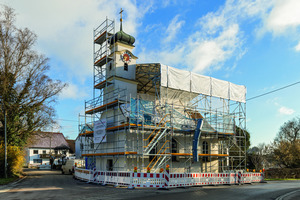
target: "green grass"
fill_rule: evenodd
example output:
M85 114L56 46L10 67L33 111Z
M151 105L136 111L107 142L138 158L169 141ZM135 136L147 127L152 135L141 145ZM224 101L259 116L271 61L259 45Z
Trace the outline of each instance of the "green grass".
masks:
M7 178L0 178L0 185L5 185L18 179L18 177L11 177Z
M268 181L273 181L284 180L282 181L291 180L300 180L300 179L286 178L287 179L279 178L271 178L269 179L267 178L263 180Z

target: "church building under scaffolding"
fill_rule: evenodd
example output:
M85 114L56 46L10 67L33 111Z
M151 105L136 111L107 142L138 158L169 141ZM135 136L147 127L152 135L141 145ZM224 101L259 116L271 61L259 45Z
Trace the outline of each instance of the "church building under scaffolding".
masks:
M79 130L79 135L81 154L86 160L86 168L97 168L97 170L118 171L133 171L135 167L138 172L158 172L160 168L164 168L169 164L171 173L194 172L225 172L223 171L245 169L246 161L245 133L246 117L246 87L225 81L174 68L160 63L137 63L137 58L133 53L135 38L125 33L122 29L122 17L120 30L115 34L115 21L107 19L98 27L94 31L94 86L93 99L85 102L85 115L80 117Z

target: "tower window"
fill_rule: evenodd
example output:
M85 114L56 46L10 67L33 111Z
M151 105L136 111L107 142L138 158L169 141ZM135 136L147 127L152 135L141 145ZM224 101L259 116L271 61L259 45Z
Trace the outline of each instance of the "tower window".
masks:
M124 63L124 70L127 71L128 71L128 64L126 63Z

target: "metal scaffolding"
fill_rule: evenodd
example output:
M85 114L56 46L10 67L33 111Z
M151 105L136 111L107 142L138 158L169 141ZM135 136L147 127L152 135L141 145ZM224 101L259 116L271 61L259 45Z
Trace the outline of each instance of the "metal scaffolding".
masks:
M115 41L110 46L109 41L115 33L114 21L107 19L94 31L94 86L93 99L85 102L85 111L84 120L79 123L79 134L81 142L82 155L86 158L87 168L97 167L103 170L114 171L132 171L135 166L138 171L144 172L150 169L152 172L157 171L169 164L171 172L222 172L232 170L244 170L246 166L246 104L241 102L217 97L172 89L161 85L161 64L157 63L141 64L135 64L135 81L137 85L137 96L131 96L127 89L118 88L114 83L116 74L112 72L107 73L107 69L116 67L116 60ZM106 124L105 131L105 138L94 144L94 124L100 120L105 120Z

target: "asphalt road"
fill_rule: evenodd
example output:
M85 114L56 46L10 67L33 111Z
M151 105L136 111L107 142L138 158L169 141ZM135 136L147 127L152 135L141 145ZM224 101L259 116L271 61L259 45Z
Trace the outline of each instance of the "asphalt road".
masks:
M153 199L157 200L162 199L169 199L171 200L182 199L186 200L191 199L219 199L253 199L257 200L262 199L283 199L287 200L294 199L300 200L300 181L272 181L267 183L257 184L252 184L224 186L210 186L200 187L178 188L167 190L161 190L146 188L144 188L129 190L125 187L115 188L111 186L102 186L93 184L89 184L73 179L71 175L62 175L60 171L40 170L26 169L27 177L19 182L0 187L0 200L15 200L22 199L27 200L43 199L41 200L60 199L66 200L89 199L93 200L100 199L108 199L112 200L117 199L142 199L144 200Z

